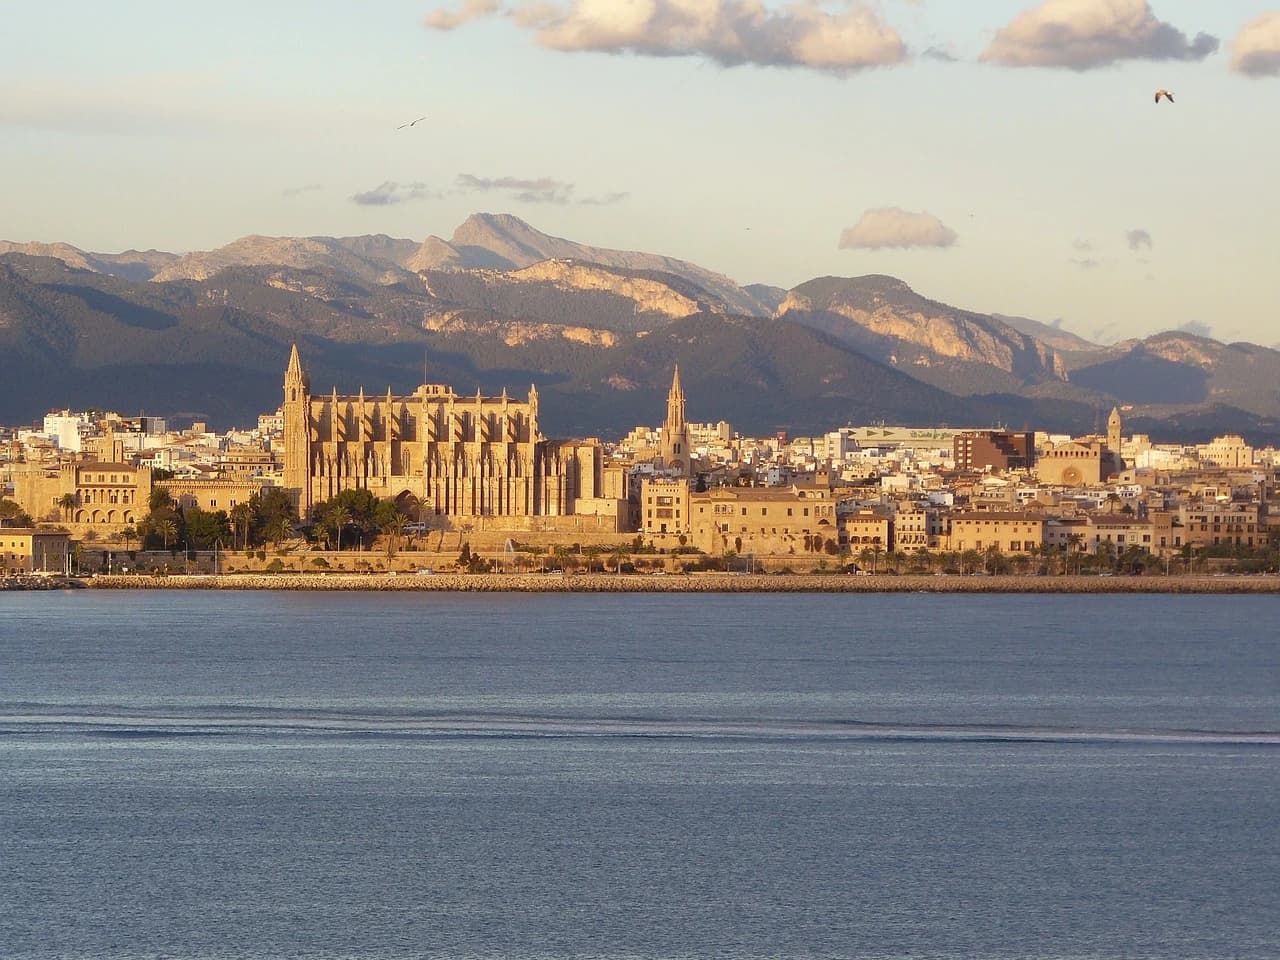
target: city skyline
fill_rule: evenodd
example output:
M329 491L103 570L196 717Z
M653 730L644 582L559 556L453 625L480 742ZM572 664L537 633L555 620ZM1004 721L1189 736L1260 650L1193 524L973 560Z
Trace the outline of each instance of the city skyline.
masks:
M445 4L396 0L368 10L337 3L224 4L213 17L178 13L158 3L43 9L27 3L11 12L0 72L13 92L0 107L0 134L18 190L5 191L2 240L70 243L95 252L152 247L180 252L218 247L246 234L445 236L472 211L512 212L547 232L593 245L658 252L698 263L741 282L792 286L820 275L891 274L928 296L966 309L1027 316L1103 342L1170 329L1272 345L1268 229L1276 207L1269 181L1280 157L1280 136L1262 123L1280 86L1280 13L1268 2L998 1L976 10L901 0L870 5L759 5L728 0L512 5L482 0ZM1052 20L1078 29L1075 42L1047 41ZM1152 102L1157 88L1172 91L1176 102Z

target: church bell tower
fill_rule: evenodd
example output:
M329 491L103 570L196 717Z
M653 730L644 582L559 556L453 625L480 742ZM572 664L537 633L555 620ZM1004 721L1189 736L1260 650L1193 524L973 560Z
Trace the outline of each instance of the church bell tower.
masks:
M678 364L674 372L672 385L668 396L666 418L662 428L661 449L662 467L673 470L678 470L681 476L690 477L692 464L685 411L686 401L680 382Z
M310 381L302 367L296 343L292 347L290 359L284 377L284 398L283 409L284 431L284 461L283 486L295 498L299 516L306 517L311 505L309 476L310 464Z

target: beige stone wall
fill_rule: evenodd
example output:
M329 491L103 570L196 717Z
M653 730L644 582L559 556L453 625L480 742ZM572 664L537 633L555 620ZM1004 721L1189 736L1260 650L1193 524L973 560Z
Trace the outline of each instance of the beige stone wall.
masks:
M188 480L175 478L159 482L157 486L167 489L176 502L185 509L195 506L202 510L212 512L220 510L229 513L237 505L247 503L251 497L262 492L262 483L246 480Z

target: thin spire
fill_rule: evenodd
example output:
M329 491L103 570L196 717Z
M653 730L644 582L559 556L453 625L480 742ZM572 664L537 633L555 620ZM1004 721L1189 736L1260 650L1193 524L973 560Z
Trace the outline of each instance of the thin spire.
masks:
M291 385L295 392L300 384L305 393L310 390L310 380L302 366L296 342L291 346L291 353L285 376L286 387Z

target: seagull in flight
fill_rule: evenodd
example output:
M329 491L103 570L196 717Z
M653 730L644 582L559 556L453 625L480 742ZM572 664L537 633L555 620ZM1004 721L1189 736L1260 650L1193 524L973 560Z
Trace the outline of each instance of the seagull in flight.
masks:
M1168 90L1160 89L1154 92L1154 101L1157 105L1160 101L1161 97L1163 97L1171 103L1175 102L1173 96Z
M423 116L415 119L409 122L404 123L396 127L397 130L416 125L420 121L427 119L427 117Z

